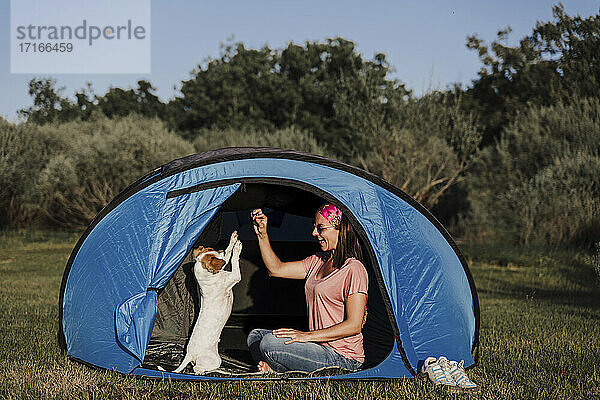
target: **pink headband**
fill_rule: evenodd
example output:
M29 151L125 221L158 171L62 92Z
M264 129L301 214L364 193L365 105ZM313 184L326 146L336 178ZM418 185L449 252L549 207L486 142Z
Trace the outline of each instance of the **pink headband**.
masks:
M326 204L321 208L320 212L323 217L329 221L334 228L339 229L341 224L342 212L335 206L331 204Z

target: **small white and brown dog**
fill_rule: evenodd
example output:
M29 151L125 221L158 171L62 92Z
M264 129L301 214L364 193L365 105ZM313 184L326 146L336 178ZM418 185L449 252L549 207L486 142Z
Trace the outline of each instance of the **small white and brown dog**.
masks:
M194 268L194 274L202 294L200 311L188 343L185 356L182 362L174 372L179 374L190 362L194 363L194 373L199 374L217 369L221 366L221 358L218 352L218 345L223 328L231 313L233 302L233 293L232 289L241 279L239 260L242 248L242 244L238 239L237 231L233 231L230 242L225 251L216 251L211 248L200 247L193 250L193 254L196 261ZM232 267L231 272L222 269L231 260Z

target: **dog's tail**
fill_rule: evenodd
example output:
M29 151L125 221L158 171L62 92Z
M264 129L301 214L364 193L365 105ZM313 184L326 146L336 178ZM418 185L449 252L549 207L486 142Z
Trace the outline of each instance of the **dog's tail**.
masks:
M191 358L187 353L179 367L172 372L176 373L180 373L192 360Z

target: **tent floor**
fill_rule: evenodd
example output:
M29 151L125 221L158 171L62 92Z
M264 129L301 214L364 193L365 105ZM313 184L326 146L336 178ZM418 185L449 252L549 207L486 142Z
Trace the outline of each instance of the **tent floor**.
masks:
M184 346L174 343L156 343L150 342L146 356L142 365L146 368L156 369L159 367L170 370L177 368L183 359L184 353ZM242 374L256 371L252 357L248 350L227 350L225 351L219 351L222 360L221 369L231 374ZM192 370L191 363L185 370Z
M219 352L222 359L222 364L220 368L216 370L202 374L202 376L217 377L221 377L254 378L258 377L271 378L282 378L280 379L311 377L329 376L345 374L351 372L342 368L336 367L326 367L312 372L294 371L290 371L283 373L271 373L257 372L249 351L232 349ZM151 341L142 367L157 370L163 369L172 370L176 369L183 358L184 354L184 347L180 345L171 343L152 343ZM184 369L183 373L194 374L191 364Z
M184 356L184 346L173 343L161 343L151 342L148 347L147 353L142 366L146 368L157 369L160 367L169 370L173 370L178 367ZM250 352L246 350L233 350L219 351L222 359L222 364L219 370L221 370L229 375L234 374L246 374L256 371ZM192 367L190 363L184 371L192 371Z

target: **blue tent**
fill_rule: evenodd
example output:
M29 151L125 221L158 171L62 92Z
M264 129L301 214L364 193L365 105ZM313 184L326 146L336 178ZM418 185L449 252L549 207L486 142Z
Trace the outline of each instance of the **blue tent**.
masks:
M253 207L269 207L274 225L268 228L280 233L281 242L296 242L298 248L310 238L310 227L300 239L289 226L311 226L316 204L322 201L332 202L346 212L361 239L370 276L368 315L365 336L365 352L369 347L372 361L359 371L333 377L337 379L367 379L414 377L425 357L445 355L449 359L464 360L467 367L473 365L478 343L479 309L476 291L465 259L445 229L426 209L405 193L376 176L354 167L325 158L293 151L268 148L230 148L194 155L173 161L145 175L122 192L99 213L79 240L68 261L61 286L59 307L60 319L59 343L68 356L83 363L127 374L182 379L240 379L164 372L148 365L145 360L160 302L160 295L197 241L218 225L217 241L225 237L234 229L240 230L245 253L255 241L243 217ZM256 300L247 314L234 310L231 320L243 318L246 329L254 320L259 327L261 318L280 314L285 319L286 310L259 312ZM271 284L258 279L261 268L256 268L255 279L245 276L240 284L250 294L252 284ZM283 301L262 302L283 307Z

